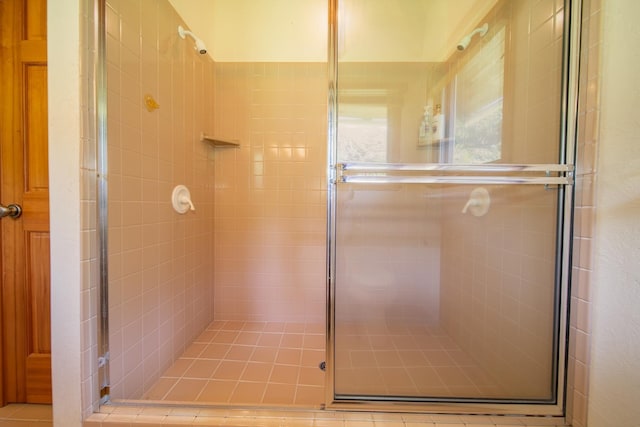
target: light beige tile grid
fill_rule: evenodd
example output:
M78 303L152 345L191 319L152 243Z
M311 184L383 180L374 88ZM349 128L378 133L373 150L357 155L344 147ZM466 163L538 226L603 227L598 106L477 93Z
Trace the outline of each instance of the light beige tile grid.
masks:
M500 382L483 369L441 329L435 326L396 324L398 325L352 323L336 325L336 393L341 394L354 394L443 397L492 398L508 397L510 393L500 386Z
M563 418L464 416L454 415L356 412L319 410L323 397L324 374L317 367L324 358L325 333L323 325L315 324L274 322L215 321L189 346L187 350L161 378L146 397L164 403L178 403L182 406L122 406L117 404L101 406L101 411L85 420L84 427L131 426L285 426L350 427L417 427L530 426L565 426ZM430 331L437 339L429 341L423 355L433 368L470 365L469 361L445 334ZM414 328L402 330L391 328L388 332L389 343L403 363L410 367L418 360ZM345 349L350 361L359 364L360 345ZM375 359L380 354L375 352L378 335L369 333L365 338ZM351 326L343 330L354 334L342 337L353 343L362 342L354 339L359 328ZM193 408L189 404L223 404L218 408ZM392 358L379 358L378 369L383 370ZM260 405L262 409L248 409L252 404ZM393 387L392 381L383 387Z
M324 400L324 373L319 367L325 356L325 341L324 326L319 324L274 322L214 321L187 349L161 377L144 397L150 400L248 405L298 405L308 408L319 408Z
M52 409L51 405L19 404L9 404L0 408L0 427L8 426L17 427L48 427L52 426Z
M162 376L144 397L148 400L246 405L293 405L308 408L320 408L324 400L324 373L318 367L325 357L324 325L287 322L263 322L215 321L200 335ZM505 393L496 380L486 373L443 332L433 328L363 328L353 324L340 328L337 338L336 369L336 392L343 394L359 394L452 397L500 397Z
M162 426L166 427L181 426L261 426L265 427L278 426L357 427L470 427L488 426L511 427L535 427L566 426L562 418L530 418L483 416L436 415L423 414L315 411L250 410L230 409L164 408L107 406L102 408L102 412L92 416L84 422L84 427L141 426Z
M576 177L576 188L573 271L571 293L571 311L569 341L567 396L567 418L574 427L584 427L588 425L589 372L591 339L591 321L593 258L592 248L596 210L595 185L597 174L600 106L599 102L600 60L602 45L601 34L602 2L598 0L585 0L582 5L583 9L581 62L580 73L580 89L578 119Z

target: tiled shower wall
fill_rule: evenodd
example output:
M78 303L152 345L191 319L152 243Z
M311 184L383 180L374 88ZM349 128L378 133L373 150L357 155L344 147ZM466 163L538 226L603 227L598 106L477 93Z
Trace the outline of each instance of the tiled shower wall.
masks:
M239 148L218 148L215 157L215 320L283 321L324 323L325 319L326 185L327 97L327 64L309 63L215 63L215 128L217 136L239 141Z
M590 363L592 285L591 280L593 273L593 256L592 247L594 224L596 212L595 199L595 190L597 175L597 148L599 141L599 133L601 68L601 28L602 0L583 0L581 59L579 82L577 145L575 198L574 250L572 264L571 313L570 319L567 400L567 409L568 419L574 427L587 427L587 406L589 383L588 375Z
M544 396L548 389L547 382L551 375L551 366L548 356L552 343L553 297L555 226L555 192L536 185L526 187L512 185L500 187L487 187L492 197L491 209L485 216L476 218L459 214L459 209L443 216L442 291L442 318L445 328L455 341L507 390L516 395L524 397ZM511 47L505 54L505 65L510 74L505 74L505 116L506 123L511 125L505 134L501 163L552 163L557 161L557 136L560 95L559 73L561 64L563 0L531 0L523 2L506 2L502 13L507 14L507 26ZM517 366L509 361L518 360Z
M111 396L115 398L139 398L185 349L213 318L213 248L214 152L212 147L200 141L200 132L210 133L212 128L213 62L209 57L196 54L189 40L179 38L177 27L184 24L167 1L106 1L107 122L108 174L109 332ZM171 203L172 189L179 184L187 185L196 210L181 214L175 212ZM156 109L146 109L145 96L151 96L160 106Z

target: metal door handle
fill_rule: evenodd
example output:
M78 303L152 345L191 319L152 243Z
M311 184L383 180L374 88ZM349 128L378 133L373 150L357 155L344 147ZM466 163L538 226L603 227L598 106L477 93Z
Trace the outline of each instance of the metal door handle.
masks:
M16 219L21 216L22 212L22 209L20 205L16 204L11 204L7 206L6 207L0 204L0 218L9 217Z

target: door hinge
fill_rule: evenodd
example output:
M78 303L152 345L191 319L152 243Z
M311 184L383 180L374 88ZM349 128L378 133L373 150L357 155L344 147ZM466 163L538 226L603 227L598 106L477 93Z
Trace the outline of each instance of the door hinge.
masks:
M110 390L109 380L108 375L108 364L110 356L108 351L103 355L98 357L99 378L100 384L100 401L102 405L109 400Z
M100 368L105 367L109 360L109 351L102 356L99 356L98 359L98 368Z

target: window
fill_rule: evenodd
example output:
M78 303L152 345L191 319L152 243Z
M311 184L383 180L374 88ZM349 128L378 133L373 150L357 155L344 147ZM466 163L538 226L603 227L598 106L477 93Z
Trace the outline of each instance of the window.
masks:
M502 158L502 134L504 77L505 28L503 27L488 39L461 54L465 56L459 61L458 68L453 80L454 119L452 124L453 140L454 140L452 158L454 163L468 164L498 161Z
M388 149L387 145L388 133L387 106L378 104L341 104L339 110L339 116L337 132L339 136L338 161L363 162L386 162Z

